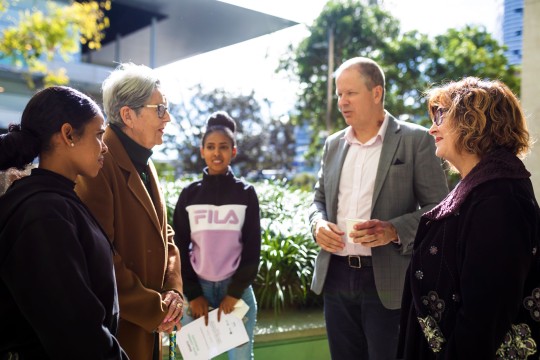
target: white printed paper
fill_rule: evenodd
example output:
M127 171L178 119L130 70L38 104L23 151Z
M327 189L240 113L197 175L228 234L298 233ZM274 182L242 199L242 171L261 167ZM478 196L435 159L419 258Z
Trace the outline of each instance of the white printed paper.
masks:
M208 327L203 316L182 327L177 333L177 344L184 360L208 360L249 341L249 338L242 320L249 308L241 298L235 306L234 310L229 314L222 313L219 323L217 317L218 309L211 310L208 315Z

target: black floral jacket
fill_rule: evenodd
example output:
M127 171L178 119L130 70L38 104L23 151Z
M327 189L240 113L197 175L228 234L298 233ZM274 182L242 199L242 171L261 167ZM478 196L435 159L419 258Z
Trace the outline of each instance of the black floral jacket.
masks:
M537 359L540 340L540 210L534 196L529 173L518 158L503 150L498 150L482 160L437 207L424 215L420 223L408 272L402 306L402 316L399 355L406 359L451 359L455 360L522 359Z

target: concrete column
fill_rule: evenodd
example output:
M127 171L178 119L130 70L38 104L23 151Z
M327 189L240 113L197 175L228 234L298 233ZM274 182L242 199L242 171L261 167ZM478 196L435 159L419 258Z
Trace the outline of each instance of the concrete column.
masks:
M121 62L121 52L122 36L118 33L116 36L115 40L114 53L115 63L118 64Z
M540 102L538 97L540 93L540 0L524 0L523 46L522 71L521 96L521 102L528 120L528 124L529 130L532 136L536 141L531 153L525 160L525 164L532 175L532 180L537 200L540 200Z
M156 17L152 17L152 19L150 29L150 42L149 47L150 49L149 54L149 67L153 69L156 67L156 43L157 39L156 32L157 21Z

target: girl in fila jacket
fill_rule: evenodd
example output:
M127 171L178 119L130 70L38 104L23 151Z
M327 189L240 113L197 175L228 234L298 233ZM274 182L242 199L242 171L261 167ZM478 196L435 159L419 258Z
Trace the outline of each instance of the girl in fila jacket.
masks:
M189 308L181 323L186 324L194 319L204 316L207 323L209 308L219 308L219 313L230 313L237 301L241 298L250 308L244 320L250 341L228 352L229 359L253 359L253 334L256 321L256 302L251 284L256 277L260 255L261 240L259 203L253 186L235 177L229 165L237 152L235 136L236 125L233 119L225 112L216 112L209 117L200 149L201 155L207 166L203 171L203 178L185 187L179 197L174 214L175 240L181 255L184 292L189 301Z

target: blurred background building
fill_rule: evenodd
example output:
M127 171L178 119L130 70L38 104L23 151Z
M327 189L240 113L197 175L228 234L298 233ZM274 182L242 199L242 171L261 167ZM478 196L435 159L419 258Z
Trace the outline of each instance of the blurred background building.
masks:
M504 0L504 15L502 25L504 44L508 47L506 54L510 64L522 64L523 48L523 30L524 8L524 0Z
M100 85L117 63L127 61L146 64L152 67L159 67L203 53L268 34L297 24L297 22L216 0L112 0L111 10L107 13L111 26L107 29L102 48L96 52L82 46L77 54L68 62L55 58L50 68L66 68L70 81L70 85L90 94L100 103ZM540 105L535 96L540 92L538 78L540 71L540 22L539 0L500 0L494 6L503 7L502 16L497 18L498 30L502 35L502 40L508 49L506 54L511 64L522 64L522 84L521 95L524 108L528 116L531 133L535 139L540 139ZM19 122L22 110L34 91L29 89L23 75L24 69L19 69L8 59L0 59L0 132L5 131L9 122ZM19 0L10 2L9 10L0 17L0 30L17 22L20 11L33 8L44 9L47 0ZM309 144L309 130L307 126L299 126L295 131L295 168L299 171L312 171L319 166L305 163L303 156ZM540 149L538 143L527 163L532 169L535 186L540 193ZM70 0L54 0L59 4L68 4Z
M296 22L215 0L112 0L111 10L107 14L110 24L100 50L94 51L82 46L79 53L69 62L57 59L49 66L53 69L62 67L66 69L70 80L70 85L90 94L100 102L100 85L117 63L128 61L145 64L151 67L159 67L175 61L257 37L297 24ZM17 68L10 59L1 59L0 64L0 131L5 131L9 123L19 122L22 110L33 93L23 77L24 69ZM44 10L48 0L19 0L10 2L10 7L0 19L0 30L16 23L21 11L34 8ZM55 0L59 4L68 4L69 0ZM39 84L39 78L35 81Z

